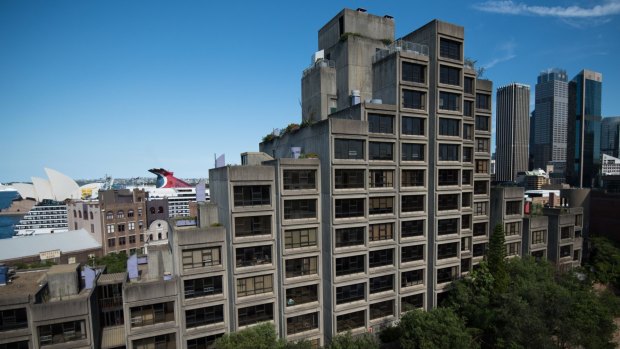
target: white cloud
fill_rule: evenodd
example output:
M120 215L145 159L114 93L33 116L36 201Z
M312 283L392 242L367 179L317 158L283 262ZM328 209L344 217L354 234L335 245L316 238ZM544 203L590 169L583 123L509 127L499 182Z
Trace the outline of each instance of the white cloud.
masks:
M483 65L484 69L489 69L493 67L499 63L507 61L512 59L516 57L515 51L516 45L515 40L510 40L502 43L497 46L496 50L497 56L487 63Z
M535 6L509 0L491 0L473 5L475 9L486 12L517 15L529 15L553 17L564 18L594 18L620 14L620 0L610 0L603 4L587 8L579 6L570 6L566 7L556 6Z

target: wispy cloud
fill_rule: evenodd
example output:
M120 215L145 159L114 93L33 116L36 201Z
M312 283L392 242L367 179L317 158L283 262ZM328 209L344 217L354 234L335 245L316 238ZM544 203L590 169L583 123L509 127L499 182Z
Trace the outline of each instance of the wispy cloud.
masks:
M491 0L480 3L474 4L473 7L480 11L503 14L520 15L529 15L561 18L566 19L591 18L597 18L620 14L620 0L612 0L608 1L603 4L591 7L571 6L566 7L558 6L536 6L510 0Z
M487 63L483 65L484 69L487 70L493 67L498 64L512 59L516 57L515 51L516 47L516 44L514 40L510 40L505 42L504 42L497 46L496 51L496 56Z

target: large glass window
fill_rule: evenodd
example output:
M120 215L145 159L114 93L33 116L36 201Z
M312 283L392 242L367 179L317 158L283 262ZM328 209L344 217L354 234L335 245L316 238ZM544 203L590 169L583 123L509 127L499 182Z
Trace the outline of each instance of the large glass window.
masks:
M420 285L424 283L424 271L423 269L419 269L417 270L402 272L401 275L401 287L408 287L413 286Z
M388 291L394 291L394 274L389 274L391 275L387 275L371 278L369 280L369 293L371 294Z
M520 230L520 223L522 222L514 222L510 223L506 223L505 228L505 236L520 235L521 228Z
M266 245L264 246L257 246L241 248L236 248L236 267L244 267L268 264L272 263L272 245Z
M465 77L464 80L464 92L467 94L473 94L474 92L474 78L469 77Z
M401 262L404 263L416 261L420 261L424 259L424 250L425 246L423 245L416 245L414 246L405 246L401 248Z
M439 144L439 161L460 161L459 154L459 150L460 146L456 144Z
M350 331L357 328L365 327L366 321L366 314L364 310L359 311L337 316L336 325L337 331L338 333Z
M361 284L356 284L338 287L336 289L336 304L343 304L365 299L365 283L359 283Z
M365 255L357 255L359 256L342 257L336 259L336 276L341 276L365 272Z
M445 84L460 86L461 69L449 66L441 65L440 68L440 83Z
M393 187L394 170L369 170L369 187L374 188L378 188Z
M441 186L452 186L459 185L460 174L458 169L439 169L438 172L438 185Z
M344 247L351 246L364 245L365 241L364 234L364 227L354 227L352 228L336 229L335 233L336 237L336 247Z
M506 204L506 215L520 215L521 213L522 201L520 200L516 200L518 201L507 201Z
M134 307L130 308L131 320L131 328L139 327L161 323L170 322L174 322L174 302L166 302L162 303L152 304Z
M217 339L223 336L223 332L219 334L211 335L203 337L191 339L187 340L187 349L212 349L214 348L214 344ZM165 348L167 347L162 347Z
M403 195L401 201L401 212L411 212L424 211L424 195Z
M352 199L335 199L335 218L343 218L360 217L364 217L365 213L365 207L363 198L356 198Z
M335 139L334 143L335 149L335 159L364 160L364 140L348 139Z
M372 268L389 265L394 265L394 249L383 249L385 250L369 251L369 267Z
M476 152L480 152L487 153L489 152L489 143L490 143L488 138L476 138Z
M438 209L439 211L450 210L458 210L459 208L459 194L440 194L442 195L438 195Z
M473 224L473 236L486 236L487 234L487 223L485 222L478 222Z
M416 309L423 308L424 306L424 293L423 293L418 294L404 297L402 297L401 302L401 311L404 312L410 311Z
M242 237L262 235L271 235L271 216L266 216L255 216L239 217L235 217L235 237Z
M369 240L372 241L393 240L394 223L382 223L378 224L369 224Z
M5 343L0 344L0 349L29 349L29 341L27 340L24 340L20 341Z
M411 82L420 83L425 83L425 67L424 65L406 62L402 62L402 80Z
M475 160L475 173L484 174L488 174L489 172L489 161L487 160Z
M364 188L364 169L335 169L335 189L345 189Z
M292 306L319 301L318 300L318 288L316 284L312 285L308 285L286 289L286 303L287 307Z
M251 206L270 205L270 201L271 197L270 192L270 185L257 185L253 186L234 186L234 206Z
M374 160L393 161L393 151L394 143L386 142L369 142L369 160Z
M438 259L441 259L454 258L458 256L458 244L459 243L455 242L453 243L439 244L438 247Z
M450 267L442 268L437 270L437 284L454 281L458 276L458 268L459 267L455 266L454 267Z
M425 136L425 125L424 127L425 120L424 118L416 117L410 117L402 116L402 134L406 135Z
M471 124L463 124L463 139L466 140L474 140L474 126Z
M369 132L372 133L393 134L394 130L393 123L394 117L389 115L373 114L368 114Z
M487 94L482 94L478 93L480 94L476 94L476 108L479 109L490 110L491 108L491 96Z
M444 38L440 38L440 57L447 58L457 60L461 60L461 44L460 42Z
M188 280L184 280L184 294L186 299L219 294L222 294L222 276L214 276L208 277Z
M446 110L455 111L459 111L461 108L460 104L461 98L460 94L452 93L448 92L440 91L439 96L439 109Z
M295 316L287 318L287 335L290 335L303 332L308 331L319 328L319 319L318 312L313 313Z
M237 297L242 297L260 294L273 292L273 274L266 274L268 275L253 276L245 278L241 278L237 279Z
M424 161L425 158L424 153L424 144L402 143L402 147L401 158L404 161Z
M253 324L265 321L273 320L273 303L266 304L262 304L243 308L239 308L238 313L238 320L239 326L244 326Z
M477 244L474 244L473 247L473 256L476 257L480 257L485 255L487 247L487 244L485 243L481 243Z
M532 245L536 244L540 244L545 243L546 231L544 230L540 230L536 231L532 231L531 235L532 235L531 239L531 243Z
M185 250L182 251L182 257L183 269L186 270L195 268L208 267L212 266L221 265L221 247L210 247L208 248L204 248Z
M401 175L401 185L404 187L423 187L425 184L424 174L424 170L420 169L418 170L402 170Z
M439 118L439 135L446 136L460 136L460 121L456 119L444 118Z
M425 110L426 93L422 91L403 89L402 92L402 106L405 108L416 109L421 110Z
M26 308L20 308L14 309L0 311L0 331L12 330L17 329L24 328L28 328L28 324Z
M284 219L303 219L316 218L317 216L316 208L317 200L315 199L298 199L296 200L284 200Z
M474 194L477 195L484 195L488 193L488 181L483 181L474 181Z
M305 169L303 170L283 170L283 188L286 190L314 189L316 189L316 170Z
M440 235L457 234L458 232L459 219L457 218L453 218L449 219L442 219L438 220L437 225L437 234Z
M463 192L461 196L461 207L465 208L470 207L471 207L472 203L472 193L470 192Z
M188 310L187 309L185 313L186 317L186 328L192 328L222 322L224 321L224 312L223 305L216 305L202 308Z
M158 349L163 348L167 349L171 348L176 348L175 333L170 334L162 335L134 340L132 341L134 349L151 349L155 348Z
M306 228L304 229L300 229L286 230L284 235L285 243L285 249L290 249L317 246L317 228Z
M415 237L424 235L424 220L414 220L410 221L401 221L401 237Z
M472 163L473 159L473 147L463 147L463 156L462 161L465 163Z
M287 260L285 261L286 277L290 278L317 274L318 261L318 257L305 257L303 258L299 258Z
M475 202L474 205L474 215L477 216L484 216L488 214L488 202Z
M472 181L473 177L472 174L472 170L464 170L466 169L462 170L462 182L461 180L462 185L472 185Z
M488 116L480 115L476 115L475 122L475 129L479 131L489 131L489 118Z
M394 197L370 197L369 200L369 215L385 214L389 214L394 213Z
M370 319L372 320L394 315L394 300L390 300L371 304L369 305Z

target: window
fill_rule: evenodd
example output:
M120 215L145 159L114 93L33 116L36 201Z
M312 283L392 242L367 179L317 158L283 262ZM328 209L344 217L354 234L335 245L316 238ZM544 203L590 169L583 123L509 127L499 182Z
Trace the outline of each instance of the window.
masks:
M290 335L303 332L308 331L319 328L319 319L318 312L313 313L295 316L287 318L287 335Z
M422 187L425 185L424 176L424 170L402 170L401 175L401 181L402 181L401 185L404 187Z
M118 242L119 240L119 246L123 246L126 245L126 237L119 237Z
M402 116L402 134L404 135L425 136L425 119L418 117L410 117Z
M27 340L22 340L24 341L19 341L6 343L0 344L0 349L29 349L29 341Z
M114 238L110 238L109 240L108 238L108 247L114 247L115 245L115 240Z
M465 237L461 238L461 251L470 251L471 247L471 243L472 239L471 237Z
M175 335L173 332L172 334L162 335L135 340L132 341L134 349L149 349L158 348L156 349L163 348L174 348L176 344Z
M285 249L290 249L317 246L317 228L306 228L304 229L286 230L284 235L285 245Z
M318 261L318 257L306 257L304 258L291 259L285 261L286 277L290 278L317 274Z
M392 170L369 170L369 188L378 188L393 187L393 183L394 171Z
M220 334L212 335L193 339L187 340L187 349L206 349L213 348L215 341L219 338L223 336L223 333Z
M561 231L561 239L568 239L572 238L571 226L570 228L570 226L560 227Z
M462 170L462 185L471 185L473 176L472 175L472 170Z
M236 248L236 267L244 267L253 266L272 263L272 245L267 245L265 246L257 246L241 248Z
M522 201L520 200L516 201L507 201L506 204L506 215L521 215L521 211Z
M222 294L223 290L222 285L222 276L213 276L211 277L207 277L195 279L188 280L184 280L184 294L186 299L214 295L218 294Z
M439 235L458 234L459 220L458 218L452 218L450 219L442 219L438 220L437 227L437 234Z
M394 132L393 121L394 117L389 115L373 114L368 114L369 132L374 133L393 134Z
M120 210L118 211L117 212L117 219L121 219L125 217L124 212L125 211Z
M317 199L299 199L297 200L284 200L284 219L302 219L317 218L317 207L316 209Z
M520 242L516 242L514 243L508 243L506 246L506 255L509 256L514 256L519 255L519 248Z
M143 227L143 221L139 221L138 224L138 229L141 231Z
M351 246L364 245L365 241L364 234L364 227L353 227L355 228L350 228L336 229L335 233L336 239L336 247L346 247Z
M536 244L540 244L545 243L546 230L539 230L537 231L532 231L531 243L532 245Z
M241 278L237 279L237 297L242 297L260 294L273 292L273 274L268 274L266 275L254 276L245 278Z
M479 109L490 110L491 108L491 96L487 94L476 94L476 108Z
M79 320L40 326L38 326L39 340L39 345L41 346L57 344L86 339L86 329L84 320Z
M473 147L463 147L463 157L462 161L465 163L471 163L473 160Z
M462 215L461 220L461 229L465 230L469 230L471 225L471 223L472 215Z
M475 160L475 169L476 173L481 174L488 174L489 172L489 161L487 160Z
M393 149L394 143L378 142L369 142L369 160L374 160L393 161Z
M575 226L580 227L583 225L583 215L579 214L577 215L575 215Z
M440 38L440 53L439 53L441 57L446 58L457 60L461 60L461 43L456 41L444 38Z
M488 153L489 151L489 139L487 138L476 138L476 152Z
M461 198L461 207L465 208L467 207L471 207L472 203L472 193L470 192L463 192Z
M118 231L120 232L124 232L125 230L125 224L118 224Z
M270 185L256 185L254 186L234 186L234 206L252 206L271 205Z
M336 289L336 304L343 304L365 299L365 283L361 283L359 284L350 285L338 287Z
M364 169L335 169L335 189L345 189L364 188Z
M439 94L439 109L443 110L458 111L461 109L460 102L461 97L459 94L440 91Z
M364 140L344 139L335 139L334 143L335 149L335 158L337 159L360 160L364 160Z
M402 143L402 161L424 161L425 158L424 153L424 144Z
M441 259L454 258L458 256L458 244L456 241L455 243L451 243L441 244L438 245L438 257L436 257L440 260Z
M336 276L343 276L352 274L361 273L365 272L365 255L357 255L359 256L342 257L336 259Z
M476 257L480 257L485 255L486 251L487 248L486 243L482 243L478 244L474 244L473 247L473 256Z
M473 137L474 131L474 129L473 124L463 124L463 139L468 140L474 140L474 135Z
M413 212L424 211L424 195L406 195L401 197L401 212Z
M318 288L316 284L310 285L292 288L286 290L286 306L292 306L314 302L318 301Z
M459 154L459 145L453 144L439 144L439 161L460 161Z
M182 251L182 255L183 269L186 270L196 268L207 267L212 266L221 265L221 254L220 247L212 247L210 248L203 248L186 250Z
M579 261L580 254L580 250L574 250L573 257L573 261Z
M143 213L142 208L139 208L138 211L138 217L141 217L142 215L142 211Z
M106 216L106 220L110 220L114 219L114 215L112 211L107 211Z
M425 66L418 64L406 62L402 62L402 80L417 83L425 83Z
M560 246L560 258L569 257L572 255L571 250L571 245Z
M401 312L405 312L424 307L424 293L414 295L410 296L402 297L401 302Z
M306 170L283 170L283 186L284 190L297 190L312 189L316 189L316 170Z
M234 217L235 227L235 237L243 237L263 235L271 235L271 224L272 218L268 215L263 216Z
M136 242L136 237L135 235L131 235L130 237L129 235L129 243L131 244L135 244Z
M423 269L419 269L417 270L402 272L401 275L401 287L408 287L413 286L420 285L424 283L424 271Z
M505 234L506 236L517 235L521 235L521 222L514 222L512 223L506 223Z
M365 207L363 198L358 198L354 199L335 199L335 218L345 218L360 217L364 217L365 213Z
M389 265L394 265L394 249L383 249L385 250L369 251L369 267L372 268L384 266Z
M378 224L369 224L369 241L373 241L392 240L393 238L394 223L382 223Z
M456 266L452 266L454 267L450 267L442 268L437 270L437 284L449 282L456 280L458 276L458 267Z
M489 131L489 118L488 116L480 115L476 115L475 122L475 129L479 131Z
M115 224L108 224L107 223L106 228L107 233L114 233L115 231Z
M487 223L485 222L481 222L477 223L474 223L473 226L473 236L486 236L487 234Z
M402 89L402 104L403 108L408 108L412 109L425 110L426 94L425 92L414 90Z
M26 308L20 308L14 309L0 311L0 331L12 330L17 329L24 328L28 328L28 324Z
M128 222L128 230L130 231L134 231L135 229L135 222Z
M390 274L391 275L387 275L371 278L369 280L369 293L371 294L394 290L394 275Z
M424 220L414 220L410 221L401 221L401 237L415 237L424 235Z
M265 321L273 320L273 302L268 304L262 304L243 308L239 308L238 313L238 326L244 326L249 325Z
M338 333L350 331L356 328L365 327L366 321L366 314L364 310L359 311L337 316L337 320L336 325Z
M474 78L469 77L465 77L464 80L464 92L467 94L473 94L474 92Z
M458 169L439 169L438 172L438 185L441 186L450 186L459 185L460 174Z
M460 86L461 69L444 65L440 65L440 83L445 84Z
M474 215L477 216L486 216L488 213L488 202L475 202L474 205Z
M473 117L474 113L473 112L473 101L471 101L465 100L463 104L463 116L468 117Z
M424 260L424 245L418 245L414 246L408 246L402 247L401 252L401 262L404 263L416 261L420 261Z
M474 194L477 195L484 195L488 193L488 181L474 181Z
M217 305L196 309L186 310L185 314L186 318L186 328L192 328L222 322L224 321L224 312L223 305Z
M133 218L134 216L134 210L130 209L129 208L127 215L128 218Z
M460 202L459 194L441 194L443 195L438 195L438 211L453 210L458 210L459 208L459 200Z
M175 321L174 316L174 302L167 302L163 303L152 304L134 307L130 308L131 328L156 324Z
M439 135L446 136L456 136L456 137L460 136L460 121L456 119L443 118L439 118Z
M369 305L370 319L372 320L394 315L394 300L390 300L371 304Z
M390 214L394 213L393 205L394 201L394 197L370 197L369 200L369 215Z

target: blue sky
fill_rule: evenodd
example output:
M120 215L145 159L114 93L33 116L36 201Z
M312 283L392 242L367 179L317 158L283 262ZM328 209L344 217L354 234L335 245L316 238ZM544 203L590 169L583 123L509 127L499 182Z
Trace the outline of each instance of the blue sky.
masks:
M107 174L117 177L151 176L146 169L161 166L174 171L179 177L207 177L215 153L225 153L228 163L238 163L241 151L257 151L260 138L272 130L300 120L300 76L317 47L317 30L344 7L352 8L363 7L378 15L390 14L395 18L397 38L437 18L464 26L466 35L465 54L487 68L486 75L497 87L514 81L534 85L539 72L550 67L564 67L571 78L584 68L603 72L603 116L620 115L620 17L620 0L554 1L366 1L251 1L64 1L0 0L0 182L27 181L32 176L44 176L43 167L54 168L74 178L96 178Z

